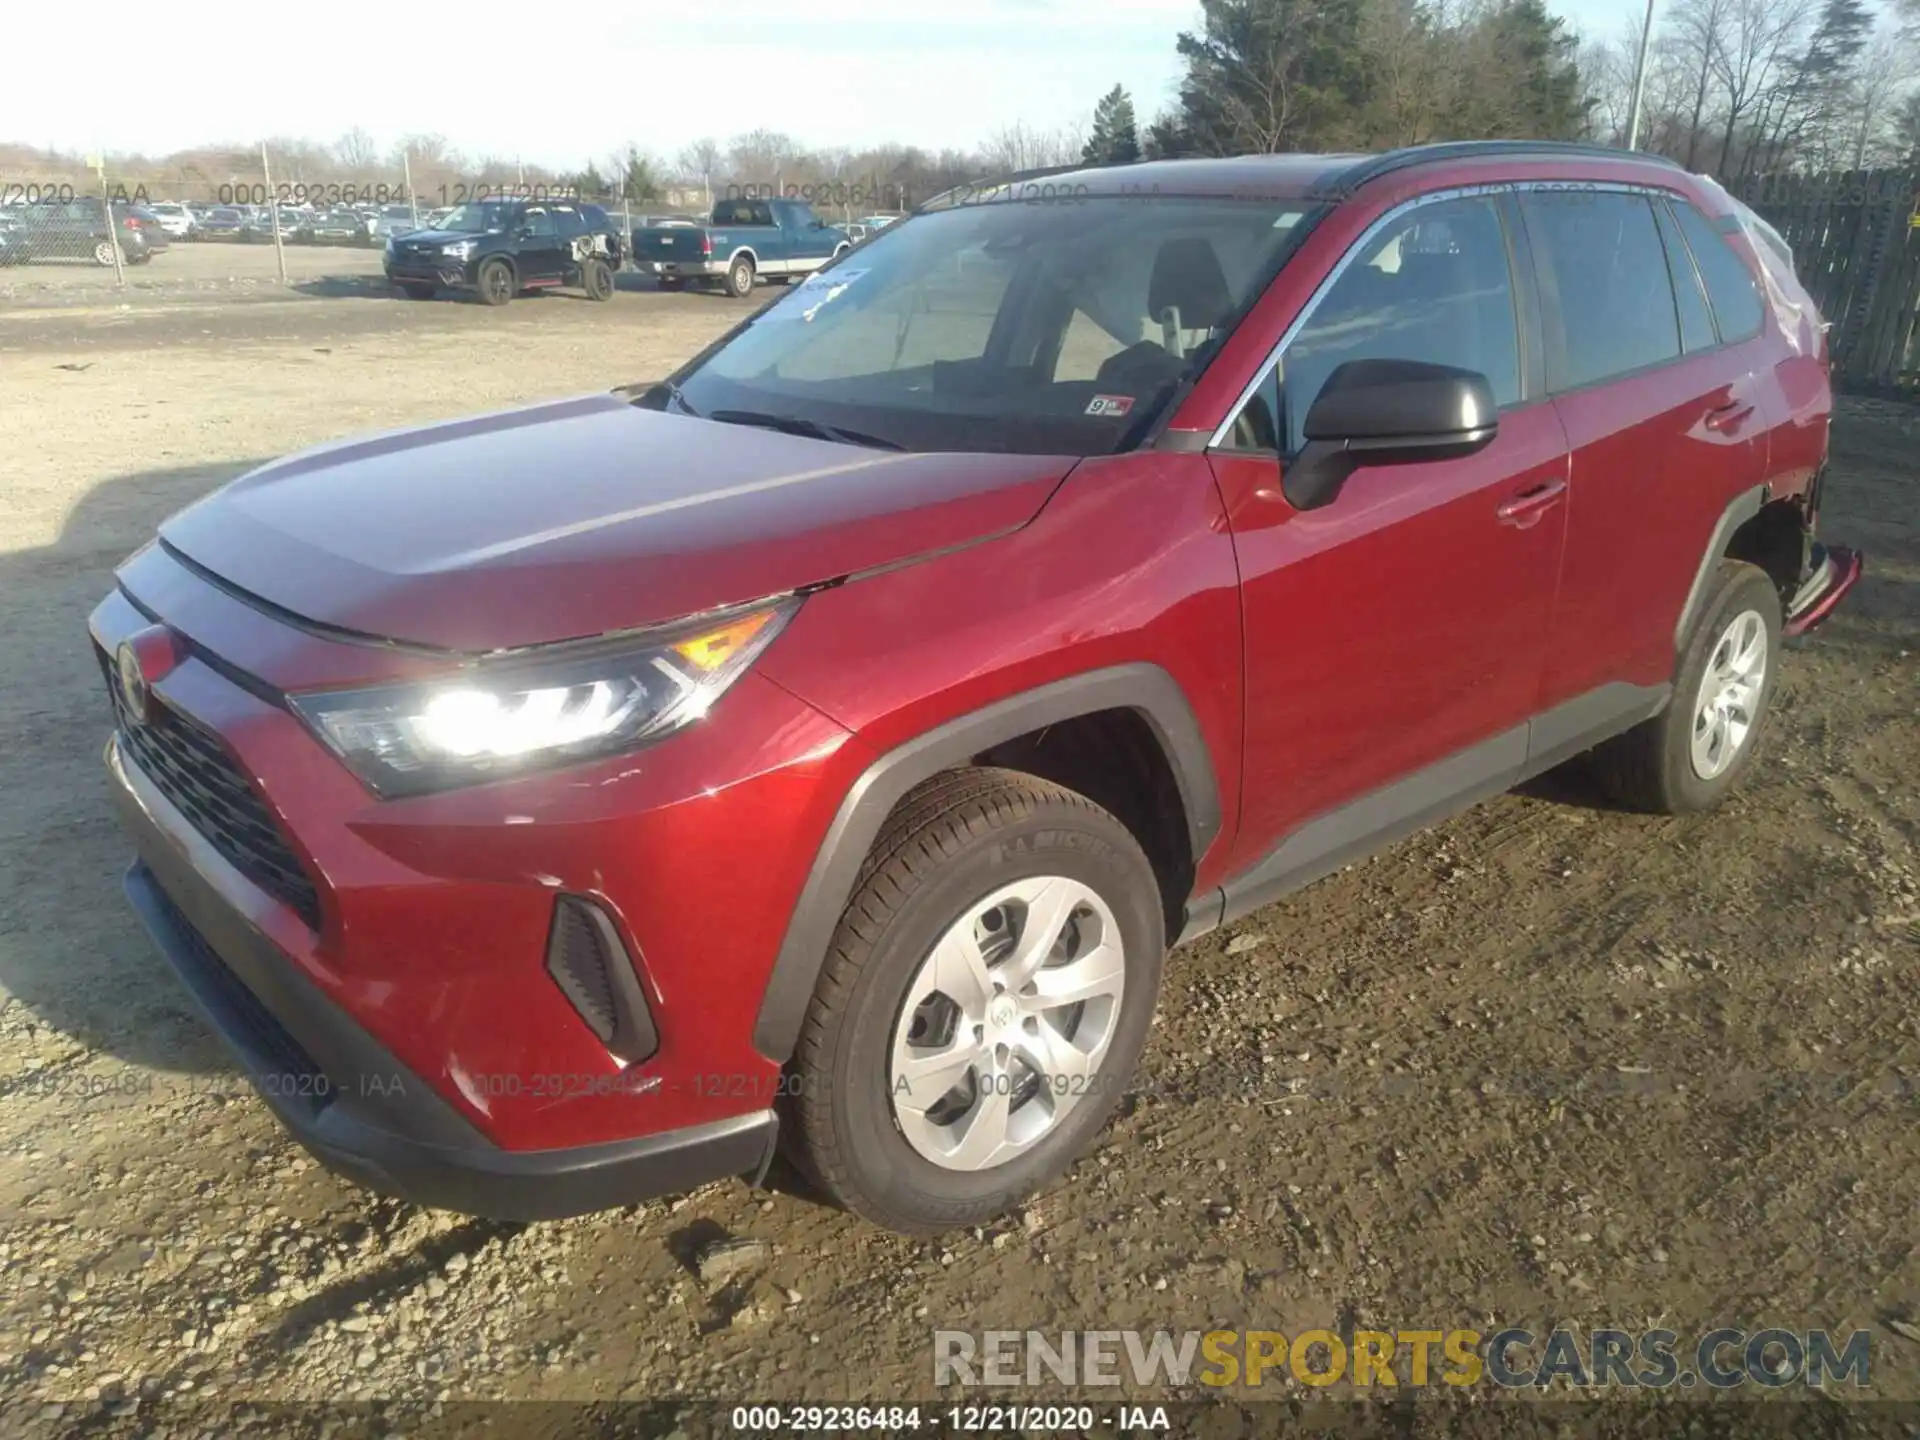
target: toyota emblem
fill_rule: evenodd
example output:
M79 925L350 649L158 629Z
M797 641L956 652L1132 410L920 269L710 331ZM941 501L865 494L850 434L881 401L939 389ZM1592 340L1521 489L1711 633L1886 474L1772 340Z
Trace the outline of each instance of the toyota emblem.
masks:
M140 724L146 721L148 711L149 685L138 656L131 642L123 641L117 649L115 667L117 684L124 713L130 722Z

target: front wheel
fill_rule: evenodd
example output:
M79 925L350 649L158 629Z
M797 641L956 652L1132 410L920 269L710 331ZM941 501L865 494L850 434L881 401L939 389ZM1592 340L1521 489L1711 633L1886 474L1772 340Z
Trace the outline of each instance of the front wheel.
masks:
M602 302L610 300L614 294L615 284L612 270L605 261L597 258L590 258L583 267L582 286L589 299Z
M1593 755L1598 779L1615 798L1631 807L1655 813L1678 814L1704 811L1720 803L1752 763L1770 715L1780 653L1781 607L1779 595L1765 571L1741 561L1721 562L1709 598L1683 652L1668 705L1662 713L1602 745Z
M1061 1174L1107 1121L1142 1051L1156 999L1165 945L1165 925L1155 873L1132 835L1111 814L1075 792L1016 772L973 768L936 777L904 800L876 843L835 935L806 1020L794 1065L792 1144L800 1167L846 1208L893 1230L923 1234L987 1221Z
M514 297L515 285L511 268L506 261L496 258L484 262L476 276L478 294L482 301L489 306L504 306Z

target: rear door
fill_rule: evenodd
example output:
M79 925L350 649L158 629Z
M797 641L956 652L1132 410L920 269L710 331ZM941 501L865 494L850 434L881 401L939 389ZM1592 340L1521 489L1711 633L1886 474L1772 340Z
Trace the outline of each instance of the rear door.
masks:
M1246 731L1239 866L1263 862L1255 886L1274 876L1304 878L1386 834L1400 832L1472 795L1505 788L1519 773L1541 671L1564 532L1567 449L1558 418L1541 390L1525 269L1516 274L1511 198L1502 192L1424 199L1387 213L1356 242L1285 341L1273 372L1247 399L1211 456L1228 512L1241 572L1246 652ZM1303 419L1324 382L1342 362L1395 358L1464 367L1485 374L1500 405L1498 436L1466 458L1359 467L1325 506L1298 512L1280 488L1286 464L1303 448Z
M1605 707L1656 704L1675 667L1677 632L1721 518L1738 495L1761 485L1765 471L1765 423L1752 356L1742 344L1727 345L1700 321L1700 287L1690 260L1663 241L1656 194L1624 187L1528 191L1519 201L1541 288L1548 382L1572 452L1567 545L1541 693L1541 709L1564 704Z

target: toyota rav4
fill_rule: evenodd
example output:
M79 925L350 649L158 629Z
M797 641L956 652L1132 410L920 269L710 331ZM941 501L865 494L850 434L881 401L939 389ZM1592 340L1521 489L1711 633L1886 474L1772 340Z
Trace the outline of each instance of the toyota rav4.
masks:
M1824 328L1781 243L1717 188L1657 159L1574 147L1499 142L1360 157L1270 156L1105 168L940 197L779 298L661 382L327 446L267 464L168 520L90 617L116 720L105 763L137 853L125 889L162 949L298 1140L342 1174L426 1204L518 1219L575 1213L766 1169L779 1144L825 1194L881 1224L916 1233L983 1220L1060 1174L1107 1120L1143 1050L1167 952L1377 847L1575 756L1623 802L1670 814L1711 808L1758 762L1787 639L1820 623L1858 578L1859 557L1815 542L1831 411Z

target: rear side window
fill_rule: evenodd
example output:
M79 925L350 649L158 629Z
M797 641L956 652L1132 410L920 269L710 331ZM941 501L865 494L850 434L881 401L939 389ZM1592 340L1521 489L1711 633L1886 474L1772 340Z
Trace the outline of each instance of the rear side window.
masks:
M1651 204L1641 195L1617 192L1532 192L1523 195L1520 202L1535 255L1548 269L1558 301L1558 345L1549 343L1549 385L1556 390L1574 389L1675 359L1681 354L1674 295Z
M1689 353L1713 347L1717 342L1712 316L1689 250L1668 207L1658 203L1655 208L1662 240L1667 252L1678 311L1683 349Z
M1704 282L1718 325L1722 340L1729 343L1747 339L1759 333L1765 313L1755 277L1741 256L1735 253L1711 221L1686 201L1675 201L1674 208Z

